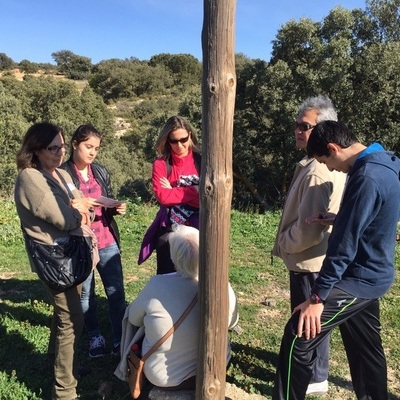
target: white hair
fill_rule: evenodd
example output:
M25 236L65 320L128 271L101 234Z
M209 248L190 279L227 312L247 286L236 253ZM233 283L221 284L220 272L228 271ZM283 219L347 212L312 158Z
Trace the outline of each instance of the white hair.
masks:
M299 107L299 116L303 115L306 111L313 110L317 111L317 123L327 120L331 120L336 121L338 120L336 111L334 107L332 102L329 97L320 94L314 97L307 98Z
M198 279L199 257L199 230L193 227L182 225L173 225L173 232L169 235L170 253L171 258L175 266L177 273L191 279Z

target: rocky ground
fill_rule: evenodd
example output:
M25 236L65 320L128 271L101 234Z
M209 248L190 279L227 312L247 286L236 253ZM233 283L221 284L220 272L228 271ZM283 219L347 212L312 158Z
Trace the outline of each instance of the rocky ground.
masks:
M226 400L263 400L267 399L267 398L258 394L249 394L234 385L227 383L226 386L226 390L225 394L226 396Z
M249 394L245 392L241 389L234 385L226 382L225 400L266 400L267 398L257 394ZM145 397L149 400L194 400L195 398L194 392L189 392L185 391L181 392L175 392L175 395L171 392L158 392L153 390Z
M194 400L195 398L194 392L183 391L183 392L151 392L152 388L150 384L144 387L144 388L138 400ZM225 400L267 400L267 397L262 396L258 394L249 394L244 391L236 386L230 383L226 383ZM111 400L113 396L112 386L112 382L103 382L99 388L98 393L103 400Z

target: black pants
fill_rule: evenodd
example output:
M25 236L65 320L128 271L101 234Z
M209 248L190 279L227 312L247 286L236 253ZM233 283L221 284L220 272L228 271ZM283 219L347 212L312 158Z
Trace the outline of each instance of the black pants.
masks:
M175 272L175 267L171 259L170 254L169 235L171 234L171 230L167 228L163 229L160 229L157 236L158 236L156 248L157 266L157 274L165 274Z
M296 336L299 313L295 313L289 320L285 328L280 351L273 396L272 400L304 400L316 358L316 349L337 325L340 329L348 360L354 389L358 400L388 400L386 360L380 336L379 299L373 299L368 300L355 298L340 289L334 288L328 297L321 318L321 333L314 338L308 340Z
M318 275L318 273L299 273L291 271L290 274L290 289L291 311L297 306L307 300L310 296L311 290ZM319 346L315 349L316 355L316 360L313 367L310 383L322 382L328 379L329 363L330 335L327 335L324 340L320 342Z

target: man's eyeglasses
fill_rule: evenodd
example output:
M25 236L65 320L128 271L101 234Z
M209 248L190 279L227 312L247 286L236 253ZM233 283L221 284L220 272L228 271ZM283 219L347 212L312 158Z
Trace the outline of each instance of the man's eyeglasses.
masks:
M182 143L180 144L186 143L189 139L190 135L187 135L189 136L179 139L168 139L168 140L170 144L175 144Z
M304 122L298 123L299 122L295 122L294 126L294 130L300 130L301 132L305 132L309 130L310 129L314 128L317 125L312 125L308 123Z
M55 145L47 147L47 150L51 152L53 154L58 154L61 149L68 151L69 147L69 145L65 143L63 145L59 146Z

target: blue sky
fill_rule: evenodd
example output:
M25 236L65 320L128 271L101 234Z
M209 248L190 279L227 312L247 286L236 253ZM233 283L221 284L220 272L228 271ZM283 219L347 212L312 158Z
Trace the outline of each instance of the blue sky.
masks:
M94 64L107 59L136 57L142 60L148 60L154 55L162 53L189 53L201 60L202 56L201 43L201 33L203 21L203 0L0 0L1 17L0 26L0 53L4 53L16 62L26 59L35 62L46 62L55 63L50 54L62 50L69 50L78 55L89 57ZM277 0L236 0L236 52L240 52L251 58L258 58L268 61L270 57L271 43L280 28L291 19L298 20L302 17L308 17L316 21L322 21L333 7L340 5L349 9L366 8L366 0Z

